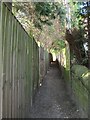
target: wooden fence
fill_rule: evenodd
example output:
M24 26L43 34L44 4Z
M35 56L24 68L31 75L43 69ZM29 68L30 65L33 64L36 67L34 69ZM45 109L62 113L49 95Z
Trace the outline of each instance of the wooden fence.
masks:
M46 73L46 72L48 68L49 59L48 56L49 56L47 51L42 48L39 48L33 37L30 37L15 17L4 3L0 3L0 118L24 118L28 117L29 111L29 109L32 104L33 97L35 92L39 86L41 80ZM42 54L43 56L43 61L41 58ZM41 69L42 65L43 63L43 70ZM42 74L41 71L45 71ZM40 64L40 63L42 60L42 64ZM42 49L43 49L43 53L42 50Z

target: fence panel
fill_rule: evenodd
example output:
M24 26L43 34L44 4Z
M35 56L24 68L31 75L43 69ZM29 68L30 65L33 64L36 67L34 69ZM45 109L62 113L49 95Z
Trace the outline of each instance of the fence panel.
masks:
M39 77L40 79L39 72L39 67L41 67L39 61L40 63L39 52L39 48L33 37L30 37L26 32L18 21L10 11L7 6L6 4L2 3L0 5L0 49L0 118L24 118L28 117L29 113L29 109L32 104L33 97L39 85ZM45 66L42 68L47 70L47 69L48 63L47 65L48 59L48 53L45 51L43 51L43 65ZM45 71L44 70L43 77L45 73ZM3 74L3 79L2 77ZM3 65L2 63L3 61Z

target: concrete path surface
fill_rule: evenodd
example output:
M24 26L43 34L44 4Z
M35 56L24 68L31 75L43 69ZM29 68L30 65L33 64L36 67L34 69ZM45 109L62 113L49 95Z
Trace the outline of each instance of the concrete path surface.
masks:
M39 88L39 90L36 95L35 98L32 108L31 107L29 117L32 118L80 118L80 114L78 109L77 108L75 103L71 100L67 90L67 87L64 80L62 79L61 78L60 72L57 66L56 65L52 65L47 73L47 74L44 79L43 81L43 85Z

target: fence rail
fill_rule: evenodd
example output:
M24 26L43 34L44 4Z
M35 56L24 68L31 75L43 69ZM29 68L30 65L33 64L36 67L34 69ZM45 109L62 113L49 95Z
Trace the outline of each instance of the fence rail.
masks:
M23 118L28 117L29 111L29 109L32 104L33 97L35 92L39 86L39 85L41 81L41 77L43 78L48 68L49 58L48 52L41 47L39 48L33 37L30 37L25 31L21 25L15 17L4 3L0 3L0 118ZM44 66L42 70L42 65ZM44 72L42 74L41 70L42 71ZM42 48L43 50L43 52L42 53ZM40 63L41 61L42 63L42 64ZM41 58L42 55L42 60Z

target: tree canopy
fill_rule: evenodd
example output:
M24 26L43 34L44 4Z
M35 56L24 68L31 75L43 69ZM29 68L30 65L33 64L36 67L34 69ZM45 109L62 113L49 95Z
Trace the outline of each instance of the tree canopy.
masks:
M90 17L90 14L88 14L88 9L90 9L90 5L88 8L87 6L87 2L70 2L71 12L71 27L70 29L66 31L66 38L69 43L71 47L70 47L72 52L76 57L77 63L80 64L86 65L88 68L88 24L87 20L89 15Z
M88 29L89 23L88 21L90 18L87 17L90 16L90 7L89 2L87 7L87 2L74 2L71 0L69 1L71 2L66 3L62 0L59 2L45 2L27 3L14 3L13 9L14 13L29 34L32 33L36 40L36 41L40 41L42 45L48 49L48 50L52 49L58 51L60 51L60 48L64 47L64 40L67 40L69 44L72 57L72 58L76 59L76 63L81 64L88 66L88 53L89 49L88 33L89 33Z

